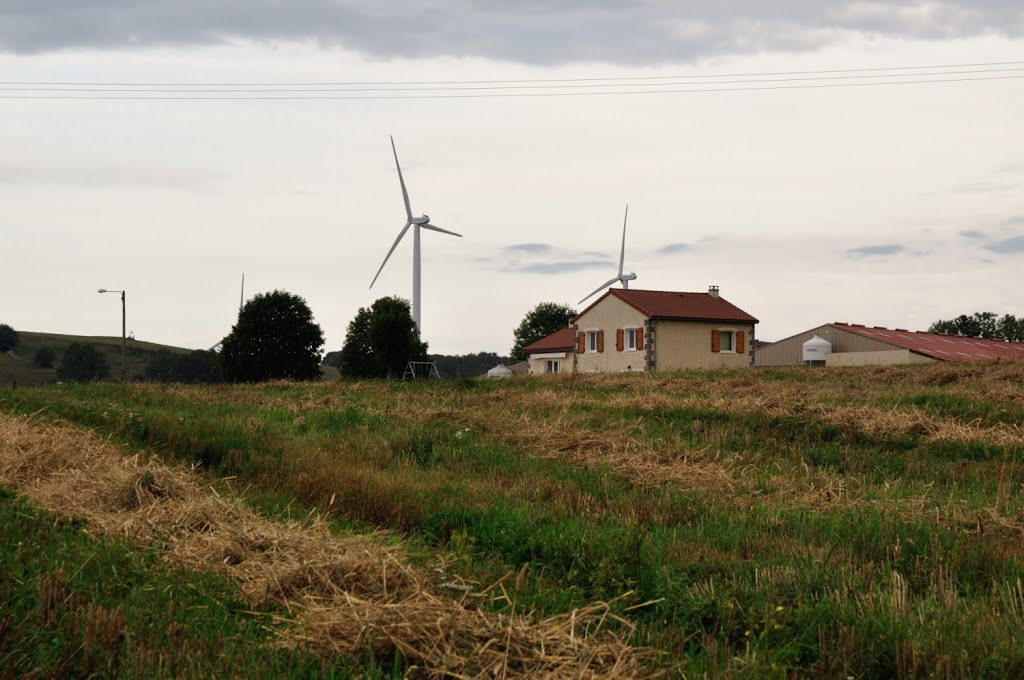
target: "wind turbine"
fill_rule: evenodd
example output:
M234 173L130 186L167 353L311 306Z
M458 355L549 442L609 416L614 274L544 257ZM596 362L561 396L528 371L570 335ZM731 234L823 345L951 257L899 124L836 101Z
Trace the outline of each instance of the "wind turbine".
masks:
M620 254L620 260L619 264L618 275L600 286L591 293L582 299L578 304L582 303L603 289L612 285L617 281L622 283L623 289L628 289L628 282L637 278L635 273L623 274L626 228L626 222L628 218L628 205L627 203L624 217L622 243Z
M391 143L401 186L407 217L407 221L388 252L370 285L371 289L392 254L410 227L414 227L413 256L413 281L412 314L419 334L421 332L420 298L421 300L420 228L460 237L460 234L438 227L430 223L430 217L425 214L418 217L413 217L409 197L401 170L392 136Z

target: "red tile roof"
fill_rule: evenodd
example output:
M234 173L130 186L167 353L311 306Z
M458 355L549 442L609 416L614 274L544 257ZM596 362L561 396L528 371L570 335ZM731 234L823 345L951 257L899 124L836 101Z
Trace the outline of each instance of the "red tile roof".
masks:
M565 351L571 350L575 347L576 337L572 328L567 327L532 343L523 348L524 353L528 354L544 352Z
M708 293L677 292L612 288L572 320L580 318L609 295L617 297L650 318L660 319L759 323L757 319L721 297L714 297Z
M872 327L837 322L830 325L843 330L880 341L936 359L947 361L973 361L1002 358L1024 359L1024 343L946 335L923 332L911 332L899 329L893 330L878 326Z

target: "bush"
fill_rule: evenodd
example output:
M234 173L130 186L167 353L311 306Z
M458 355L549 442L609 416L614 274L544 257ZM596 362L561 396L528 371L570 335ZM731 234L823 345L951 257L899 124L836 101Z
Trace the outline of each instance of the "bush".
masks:
M19 342L18 334L10 325L4 324L0 324L0 352L6 352L15 349Z
M35 353L33 357L33 364L39 368L53 368L56 360L56 353L51 347L40 347Z
M58 379L64 380L83 381L101 380L109 377L109 366L105 355L90 344L72 343L64 352L57 374Z

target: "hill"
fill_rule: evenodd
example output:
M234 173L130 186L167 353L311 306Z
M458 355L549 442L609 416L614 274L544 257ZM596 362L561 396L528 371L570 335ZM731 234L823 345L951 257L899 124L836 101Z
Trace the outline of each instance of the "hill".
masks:
M0 354L0 385L10 386L15 380L19 386L37 385L56 382L56 368L43 369L35 367L32 360L37 350L47 346L55 352L58 366L65 349L73 343L92 344L107 357L112 379L120 377L122 357L122 341L121 337L85 336L19 331L19 344L13 355L5 353ZM128 378L139 378L143 376L148 362L156 353L162 350L184 354L193 350L132 339L127 339L125 355Z
M420 675L548 677L553 665L574 677L637 677L663 670L686 677L1020 677L1024 664L1024 430L1024 362L833 369L754 369L657 374L569 375L506 380L321 382L204 386L102 383L0 391L0 453L10 440L0 478L54 512L73 505L98 514L109 505L109 516L88 525L93 537L109 530L151 540L142 554L219 574L249 597L230 612L275 606L260 633L259 654L269 663L286 643L333 661L351 653L397 677L414 666ZM290 555L287 547L308 545L278 528L228 527L227 499L244 492L245 503L263 515L330 532L351 559L377 555L365 564ZM145 658L173 658L176 639L200 646L211 634L206 617L232 596L211 594L169 634L156 637ZM59 674L34 655L61 654L54 634L32 636L14 627L18 673ZM0 592L0 620L47 621L46 601L27 597L5 606ZM144 452L179 470L201 470L195 489L160 469L130 473ZM81 467L115 454L116 484L103 485ZM0 564L18 575L34 563L36 550L13 550ZM116 590L101 606L109 614L131 606L133 591ZM139 650L127 650L110 663L135 664ZM60 660L72 668L80 646L69 645ZM197 489L217 484L218 499L199 499ZM19 577L30 593L44 593L37 581ZM107 675L129 675L126 665L108 668ZM111 576L86 570L94 578L110 584ZM101 590L86 581L79 592ZM628 638L629 654L615 645Z

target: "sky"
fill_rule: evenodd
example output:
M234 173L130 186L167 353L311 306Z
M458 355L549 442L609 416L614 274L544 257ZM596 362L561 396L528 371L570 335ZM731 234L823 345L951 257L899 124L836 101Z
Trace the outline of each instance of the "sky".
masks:
M228 333L237 315L242 273L246 297L278 289L304 296L327 337L325 351L338 350L356 310L387 294L411 298L412 238L403 239L371 291L369 284L406 219L388 135L393 135L415 213L462 235L422 234L422 332L434 353L508 352L521 317L543 300L573 305L617 272L625 206L630 205L624 271L637 273L633 288L699 292L718 284L723 297L760 319L756 336L774 341L833 320L924 331L935 320L978 311L1024 315L1024 8L1014 1L857 2L814 0L690 2L353 0L0 0L0 321L21 330L118 336L121 305L97 288L127 290L127 330L140 340L207 349Z

